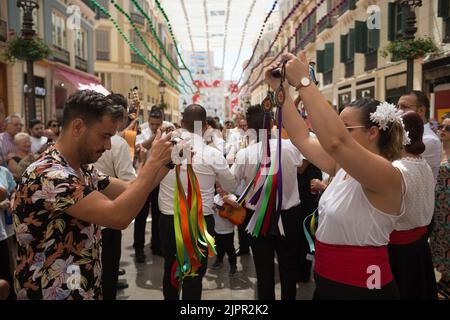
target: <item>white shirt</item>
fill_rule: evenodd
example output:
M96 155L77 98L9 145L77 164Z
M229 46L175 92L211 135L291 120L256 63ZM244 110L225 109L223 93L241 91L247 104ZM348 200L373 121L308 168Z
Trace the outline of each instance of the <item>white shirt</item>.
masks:
M215 224L214 229L217 234L229 234L234 232L234 224L229 221L228 219L224 218L219 215L218 210L215 211L214 218ZM214 200L215 204L220 205L218 206L223 206L224 202L222 198L219 194L215 194ZM236 199L232 199L234 200L238 199L234 197Z
M111 139L111 150L106 150L94 165L99 171L106 175L110 176L126 181L130 181L136 179L136 173L134 168L133 168L131 156L129 150L129 146L125 139L116 134Z
M203 214L206 216L214 213L214 203L215 183L217 178L223 190L230 192L234 192L236 185L236 180L231 172L225 159L220 151L212 147L205 144L201 136L184 131L180 134L183 139L190 139L194 153L192 160L193 169L199 183L203 206ZM176 181L175 169L172 169L160 183L159 198L159 208L162 213L168 215L173 215L174 210L173 206L174 198L174 188ZM187 160L183 159L180 171L180 178L185 192L187 193Z
M441 160L441 156L442 148L441 142L438 136L433 132L431 128L430 123L426 123L424 126L423 141L426 147L424 152L421 156L425 159L430 166L432 170L435 181L437 181L437 177L439 172L439 168Z
M340 169L321 197L318 208L319 214L318 228L316 234L316 239L326 244L360 246L373 246L378 247L387 245L389 243L390 235L394 230L396 223L405 211L405 201L403 196L402 203L401 215L397 216L386 214L375 208L369 201L364 192L360 183L351 177L344 180L346 173L343 169Z
M48 139L47 137L43 136L39 138L38 138L31 136L30 135L31 145L31 153L35 154L36 153L38 152L45 143L47 143Z
M223 154L225 154L225 142L220 131L216 129L209 129L204 133L203 137L206 144L211 146L217 149Z
M153 136L153 132L151 130L147 121L140 125L141 132L140 134L136 136L136 145L137 145L141 144L149 139ZM174 125L171 122L165 121L164 120L162 125L165 127L172 127L175 129Z
M414 229L418 227L428 226L431 222L434 211L435 197L435 181L430 167L424 159L407 158L403 158L393 162L393 166L397 167L401 171L406 188L405 191L405 213L397 222L395 229L401 231Z
M300 201L298 190L297 177L297 167L301 166L303 161L303 156L296 147L292 144L290 140L282 139L282 148L281 155L283 196L282 203L282 210L287 210L298 205ZM236 156L236 160L231 169L231 170L239 182L242 178L244 180L246 186L250 183L254 176L257 165L261 160L262 150L262 144L260 141L259 143L251 145L244 149L239 151ZM277 139L270 139L270 149L273 162L275 156L277 156L276 149ZM247 198L250 200L253 194L251 190ZM247 203L246 208L253 209L251 205Z
M227 157L226 157L229 164L232 165L235 161L237 152L238 152L243 149L250 145L255 144L257 141L257 134L255 130L249 129L243 134L239 133L235 133L230 140L231 140L230 145L230 146L227 151Z

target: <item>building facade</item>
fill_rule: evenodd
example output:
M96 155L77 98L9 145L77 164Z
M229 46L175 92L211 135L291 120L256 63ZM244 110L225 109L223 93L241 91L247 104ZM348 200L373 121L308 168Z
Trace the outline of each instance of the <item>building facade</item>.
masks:
M311 0L303 2L285 24L275 46L276 53L284 48L290 36L296 34L286 49L298 55L303 49L307 52L307 57L317 63L317 74L321 90L327 99L340 109L355 98L370 97L395 103L406 90L406 61L397 61L381 55L382 51L390 41L401 39L405 26L405 11L398 0ZM414 61L414 89L422 90L429 94L433 109L431 117L438 117L448 105L444 102L448 100L448 65L450 24L449 19L448 0L424 0L422 6L416 9L417 21L416 37L431 37L438 47L440 52ZM286 0L280 3L281 16L286 16L298 1ZM260 92L252 91L252 98L257 95L259 101Z
M155 69L160 69L166 78L170 79L175 83L179 81L179 76L174 66L178 66L175 48L164 20L154 1L142 0L136 1L146 14L147 18L131 1L120 0L116 1L125 11L130 13L130 18L145 41L153 56L140 40L130 21L113 6L109 0L99 0L98 3L108 10L113 18L137 49L155 68L149 67L129 46L123 39L113 24L103 12L99 12L95 25L95 73L102 81L105 87L109 90L126 96L130 89L137 86L139 91L139 96L142 108L140 117L144 120L148 119L148 111L154 105L160 105L163 98L165 108L165 120L178 123L181 119L178 108L179 94L179 88L166 83L164 97L160 93L158 85L162 79ZM164 69L157 63L158 59L168 70ZM160 42L153 36L152 28L160 40ZM163 47L164 51L160 48L160 43ZM174 78L170 77L171 72Z
M90 88L97 86L99 90L105 90L101 86L100 81L93 75L94 69L94 29L95 11L83 1L70 2L65 0L37 0L39 8L33 12L34 26L37 36L45 41L52 51L51 55L45 60L34 62L36 118L45 122L54 118L61 120L65 101L70 94L83 87ZM16 112L24 116L26 123L30 120L28 116L26 76L26 61L16 60L14 64L8 64L6 68L7 86L7 107L8 113ZM7 0L8 21L7 28L9 37L20 36L22 24L22 9L18 8L16 0ZM3 0L1 5L5 6Z

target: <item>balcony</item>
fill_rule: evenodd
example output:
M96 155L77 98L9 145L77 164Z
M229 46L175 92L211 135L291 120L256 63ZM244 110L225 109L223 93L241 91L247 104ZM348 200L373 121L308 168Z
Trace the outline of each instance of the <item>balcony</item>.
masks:
M67 65L70 65L70 52L55 45L53 45L52 53L54 62L55 61L58 61L63 63Z
M80 70L87 72L87 60L84 59L80 57L76 56L75 57L75 67Z
M134 23L144 26L145 22L145 18L141 15L138 13L132 13L130 14L131 18L131 19Z
M2 41L6 42L7 40L7 25L6 21L0 19L0 41Z
M378 60L378 52L379 51L375 50L365 54L365 69L363 70L367 71L372 70L377 68Z
M353 76L354 74L354 60L352 60L345 63L345 78L348 78Z
M323 31L328 28L332 28L333 26L333 18L330 16L326 17L326 18L319 22L317 27L318 29L318 34L319 34Z
M109 61L110 59L110 57L109 52L96 51L96 60L105 61Z
M134 63L143 65L145 64L139 56L133 52L131 52L131 62Z

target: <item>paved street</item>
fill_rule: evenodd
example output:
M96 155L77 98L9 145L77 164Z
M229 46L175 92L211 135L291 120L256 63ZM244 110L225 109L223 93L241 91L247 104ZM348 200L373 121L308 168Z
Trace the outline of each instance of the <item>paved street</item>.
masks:
M147 224L146 245L145 252L148 260L144 263L136 263L134 259L134 250L132 246L133 240L133 232L134 224L131 224L127 229L123 231L121 267L126 270L126 275L120 277L119 281L125 281L129 284L129 288L118 291L118 299L123 300L129 299L144 300L159 300L163 299L162 288L163 264L163 257L152 255L148 245L150 238L151 222L150 218ZM233 277L228 276L229 267L226 255L224 261L224 267L219 270L212 270L209 268L203 280L203 291L202 298L205 300L254 300L256 297L256 275L251 255L238 257L238 273ZM307 300L311 299L314 288L314 284L312 280L308 283L298 285L297 294L297 299ZM276 298L280 300L280 286L277 274L276 283ZM209 265L212 265L214 258L209 260ZM236 237L236 248L237 246L237 235Z

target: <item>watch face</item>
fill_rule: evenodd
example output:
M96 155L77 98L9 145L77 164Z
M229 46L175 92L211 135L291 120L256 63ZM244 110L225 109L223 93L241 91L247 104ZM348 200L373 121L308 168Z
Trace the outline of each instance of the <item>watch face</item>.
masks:
M308 77L303 77L301 80L301 84L304 86L308 86L310 83L310 79L306 78Z

